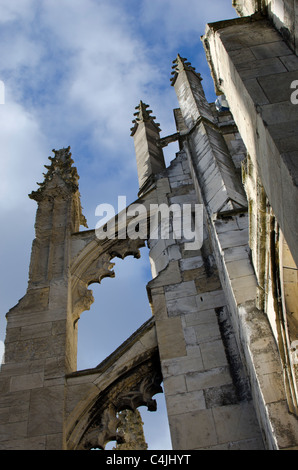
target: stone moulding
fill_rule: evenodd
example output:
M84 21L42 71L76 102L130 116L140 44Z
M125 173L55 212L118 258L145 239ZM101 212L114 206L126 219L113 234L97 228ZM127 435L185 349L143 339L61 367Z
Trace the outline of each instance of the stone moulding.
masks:
M141 239L131 240L132 239L121 240L117 239L105 240L100 240L96 238L95 230L85 233L81 237L79 233L74 235L72 241L83 247L73 259L71 267L72 301L72 308L73 320L77 321L82 312L89 309L94 300L92 293L87 287L93 283L100 283L103 278L108 277L115 277L115 273L112 269L114 265L111 261L115 256L123 259L127 256L133 256L140 259L140 248L145 246L145 241Z
M66 429L67 435L67 450L87 450L93 448L104 449L107 442L114 439L119 443L125 442L125 436L117 430L120 423L118 413L126 408L133 411L140 406L147 406L149 411L156 411L156 402L151 398L157 393L162 393L161 383L162 379L155 329L154 319L150 318L126 341L113 353L95 368L73 373L66 376L67 386L67 408L69 412Z

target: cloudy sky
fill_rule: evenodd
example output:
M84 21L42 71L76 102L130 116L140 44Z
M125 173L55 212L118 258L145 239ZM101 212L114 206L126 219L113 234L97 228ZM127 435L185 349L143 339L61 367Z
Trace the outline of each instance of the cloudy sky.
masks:
M5 103L0 105L0 209L1 213L0 280L0 356L6 328L5 314L26 293L31 247L33 238L36 203L28 198L28 194L37 188L36 182L41 182L47 158L54 149L70 146L80 177L81 203L90 229L96 226L95 208L100 203L110 203L116 208L118 195L125 195L128 203L136 199L138 190L137 173L133 142L130 133L135 105L141 100L149 104L162 128L162 137L175 132L173 110L177 105L174 89L170 85L172 62L179 53L190 60L193 66L202 74L205 91L209 100L214 101L214 91L200 38L204 32L206 23L237 16L229 0L108 0L0 0L0 78L5 88ZM96 301L89 312L84 313L79 322L79 369L96 366L144 322L152 315L147 302L145 284L150 279L147 249L142 249L142 259L116 260L116 279L104 279L101 285L92 286ZM164 430L165 441L150 439L150 448L167 448L170 444ZM167 151L167 159L174 158L177 149L174 144Z

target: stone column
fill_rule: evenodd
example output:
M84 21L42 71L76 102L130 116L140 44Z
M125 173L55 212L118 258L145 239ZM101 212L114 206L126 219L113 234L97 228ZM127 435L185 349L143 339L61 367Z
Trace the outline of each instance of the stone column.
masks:
M136 118L133 122L134 126L131 130L131 135L134 139L135 148L140 192L139 191L140 196L148 187L152 182L153 175L157 174L166 168L162 148L158 144L160 137L160 129L159 124L154 121L155 117L151 115L151 110L147 110L149 106L140 101L140 104L136 107L137 111L135 114Z
M0 404L3 417L0 430L0 449L39 449L44 450L64 448L63 424L64 414L65 374L76 369L76 332L71 317L70 287L69 282L70 242L71 233L78 230L80 225L85 223L81 210L78 188L78 174L72 164L71 155L68 148L53 152L55 157L49 157L51 164L47 166L44 182L40 184L40 188L30 194L30 198L36 200L38 204L35 227L36 237L33 243L27 292L17 305L7 313L7 330L5 342L5 362L2 367L0 376L1 392Z

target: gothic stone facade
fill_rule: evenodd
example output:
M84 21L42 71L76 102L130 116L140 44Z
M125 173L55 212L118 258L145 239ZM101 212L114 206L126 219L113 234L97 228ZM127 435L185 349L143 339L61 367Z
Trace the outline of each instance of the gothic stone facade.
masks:
M125 238L121 235L133 218L116 217L116 238L99 240L94 230L79 231L85 221L81 210L77 174L68 148L53 152L44 182L30 196L37 201L36 236L33 244L27 293L8 313L4 363L0 375L0 449L77 449L104 448L108 440L128 441L129 429L124 427L120 412L146 405L152 412L156 406L153 396L161 391L165 393L173 449L298 449L297 398L297 241L297 134L298 108L290 100L292 82L298 79L297 36L297 6L294 0L277 2L239 0L234 3L240 18L208 25L203 40L218 96L225 94L230 109L223 110L206 101L199 73L180 55L175 59L171 83L176 91L179 107L174 110L177 133L161 138L159 127L145 104L140 101L132 130L135 146L140 190L136 202L148 208L153 204L180 207L184 204L204 205L202 226L197 228L204 237L195 249L189 250L183 238L175 237L175 210L169 238L155 237L149 230L145 238ZM153 316L95 369L76 371L77 325L81 313L89 308L93 300L89 285L113 274L112 258L132 255L139 258L139 250L145 243L149 246L152 278L146 287ZM164 162L163 147L177 139L180 149L167 169ZM142 438L138 447L145 448Z

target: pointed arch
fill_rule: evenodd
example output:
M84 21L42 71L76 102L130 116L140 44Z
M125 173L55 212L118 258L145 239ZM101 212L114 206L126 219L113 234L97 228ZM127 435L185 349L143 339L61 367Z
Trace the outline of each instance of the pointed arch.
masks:
M125 409L134 410L143 405L147 406L149 411L156 411L156 402L152 397L157 393L162 393L161 383L162 379L157 343L154 318L151 318L113 353L95 368L70 374L66 377L67 385L66 411L67 415L66 426L66 444L68 450L87 450L93 448L99 448L104 449L107 442L111 440L122 442L125 437L118 433L119 420L117 413Z

